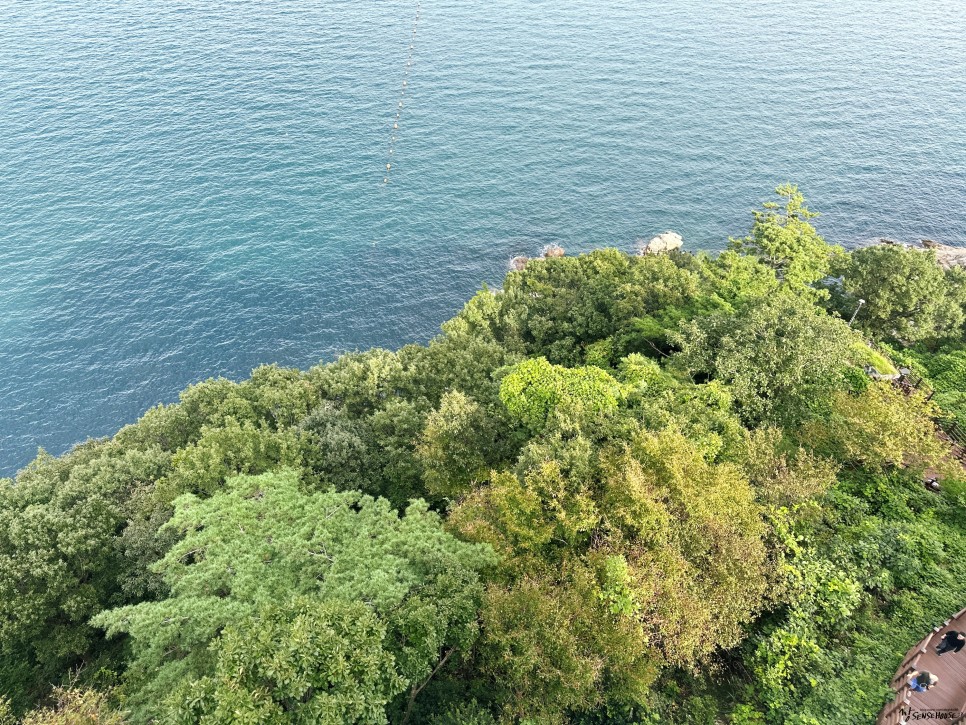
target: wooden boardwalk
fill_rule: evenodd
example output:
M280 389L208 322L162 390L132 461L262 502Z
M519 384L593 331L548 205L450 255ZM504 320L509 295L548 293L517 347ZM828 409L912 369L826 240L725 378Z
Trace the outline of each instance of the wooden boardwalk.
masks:
M908 652L891 683L896 692L895 699L885 706L877 721L878 725L901 725L918 722L942 722L963 725L966 721L966 648L958 653L948 652L941 657L936 654L935 648L946 631L953 630L966 631L966 608L935 629L927 637ZM928 671L938 677L938 684L931 690L921 693L911 691L908 684L909 675L913 670Z

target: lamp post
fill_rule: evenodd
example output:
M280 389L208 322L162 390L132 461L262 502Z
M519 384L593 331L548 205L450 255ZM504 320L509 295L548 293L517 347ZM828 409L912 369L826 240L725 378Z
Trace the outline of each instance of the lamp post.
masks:
M865 304L865 300L860 298L858 301L858 305L855 311L848 322L848 326L851 327L852 324L862 306Z

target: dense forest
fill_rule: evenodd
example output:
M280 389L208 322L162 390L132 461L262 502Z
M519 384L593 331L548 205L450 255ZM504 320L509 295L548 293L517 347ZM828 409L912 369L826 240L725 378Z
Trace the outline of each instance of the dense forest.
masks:
M533 259L507 275L502 289L483 289L426 345L351 353L304 371L265 365L241 383L216 378L187 388L175 404L158 406L108 440L91 440L56 458L43 452L13 479L0 480L0 723L430 723L438 725L513 723L871 723L889 694L887 683L906 650L940 620L966 605L966 475L938 425L966 417L966 273L940 267L931 252L881 244L848 252L823 241L797 188L785 186L753 216L751 230L718 254L628 254L615 250ZM918 387L879 379L906 365L924 378ZM922 484L936 475L940 491Z

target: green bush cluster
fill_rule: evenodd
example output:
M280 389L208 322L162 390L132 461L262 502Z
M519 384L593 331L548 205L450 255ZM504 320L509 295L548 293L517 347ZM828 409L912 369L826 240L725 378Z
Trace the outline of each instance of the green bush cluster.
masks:
M966 601L966 482L933 420L966 412L962 276L940 269L928 254L897 249L846 251L824 243L797 188L787 185L754 219L750 233L720 254L630 256L613 249L530 262L495 291L483 288L430 344L352 353L305 371L263 366L241 383L213 379L185 389L176 404L156 407L109 439L89 441L59 458L42 453L13 479L0 481L0 723L436 723L724 723L871 723L889 695L887 683L908 647ZM895 363L916 366L938 391L933 400L866 377L864 364L888 373ZM927 469L945 477L939 494L921 485ZM932 297L924 302L906 280L922 280ZM846 323L860 294L867 301L851 327Z

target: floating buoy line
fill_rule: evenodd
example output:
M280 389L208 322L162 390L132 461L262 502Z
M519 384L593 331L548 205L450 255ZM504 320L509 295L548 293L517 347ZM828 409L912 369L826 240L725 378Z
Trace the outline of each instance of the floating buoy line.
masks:
M411 34L409 42L408 55L394 120L392 126L388 148L388 157L385 167L385 173L383 183L388 183L393 166L395 146L398 136L400 120L408 88L409 76L412 68L417 30L421 9L419 0L417 0Z

